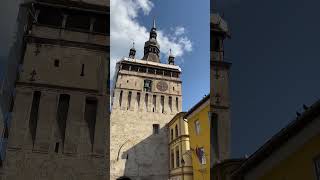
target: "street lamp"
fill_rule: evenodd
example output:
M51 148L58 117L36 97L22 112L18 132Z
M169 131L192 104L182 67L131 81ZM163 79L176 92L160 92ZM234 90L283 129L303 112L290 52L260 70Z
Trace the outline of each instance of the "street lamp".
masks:
M184 180L184 168L185 162L183 158L181 159L182 171L182 180Z

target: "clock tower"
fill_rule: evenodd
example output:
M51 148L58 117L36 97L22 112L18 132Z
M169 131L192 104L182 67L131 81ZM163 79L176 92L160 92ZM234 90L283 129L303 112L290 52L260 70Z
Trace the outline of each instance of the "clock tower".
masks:
M140 59L135 58L136 49L132 48L130 49L128 58L124 58L117 63L114 78L114 85L112 101L112 107L110 127L110 179L115 180L123 178L127 178L135 180L168 180L168 164L169 160L167 131L165 126L182 108L182 92L180 76L181 72L180 67L174 64L174 57L171 53L166 64L160 62L160 46L157 41L157 36L155 20L150 32L149 40L145 42L144 52L144 56Z

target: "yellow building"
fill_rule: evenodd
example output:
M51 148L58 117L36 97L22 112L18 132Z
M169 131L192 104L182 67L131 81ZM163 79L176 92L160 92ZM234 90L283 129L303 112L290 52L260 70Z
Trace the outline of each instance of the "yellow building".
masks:
M306 111L297 117L297 119L284 128L269 140L246 160L233 174L234 180L320 180L320 100L309 108L305 107Z
M193 180L192 162L191 157L188 130L188 125L186 121L184 121L184 118L185 112L180 112L169 122L167 126L168 126L169 136L169 155L170 153L169 174L170 180Z
M210 180L210 123L209 119L210 103L210 95L207 95L198 103L187 112L184 117L188 123L190 142L190 146L192 157L193 174L194 180Z

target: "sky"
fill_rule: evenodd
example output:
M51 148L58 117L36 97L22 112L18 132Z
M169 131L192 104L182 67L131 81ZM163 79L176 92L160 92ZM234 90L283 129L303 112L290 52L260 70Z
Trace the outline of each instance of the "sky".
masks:
M13 42L12 41L14 37L14 33L16 24L16 20L18 11L18 6L19 0L1 0L0 11L0 20L1 24L0 26L1 30L0 39L0 57L6 57L8 54L9 49Z
M183 107L183 111L187 111L207 94L209 93L210 82L209 61L210 57L209 30L209 15L210 11L209 0L204 0L200 3L193 0L111 0L111 49L111 76L114 76L114 69L116 62L120 60L123 56L128 56L129 50L132 46L132 42L135 41L135 48L137 51L136 58L142 58L144 42L148 40L153 19L155 18L158 35L157 39L160 45L160 56L162 64L167 62L170 47L172 49L172 53L176 56L175 63L181 67L182 71Z
M320 41L320 26L319 21L320 13L319 9L320 5L320 1L314 0L280 0L217 0L218 11L223 14L231 29L232 37L225 42L225 54L228 61L232 62L231 75L232 122L232 157L243 157L249 155L255 151L283 127L296 118L296 111L302 112L302 105L305 104L309 106L319 99L320 85L319 81L320 73L319 69L320 65L319 43Z

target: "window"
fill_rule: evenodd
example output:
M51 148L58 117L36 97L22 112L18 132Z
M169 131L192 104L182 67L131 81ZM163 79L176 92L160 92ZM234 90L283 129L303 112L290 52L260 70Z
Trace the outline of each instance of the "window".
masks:
M153 112L157 111L156 110L156 95L153 95Z
M144 80L144 91L149 92L151 92L152 88L152 81L150 80Z
M316 176L317 180L320 180L320 157L319 157L315 159L314 162L315 166Z
M59 143L58 141L55 145L55 153L58 153L59 151Z
M180 167L180 160L179 147L176 147L176 167Z
M178 129L178 125L176 123L175 130L175 137L177 138L179 135Z
M171 164L171 169L175 168L174 167L174 150L171 150L171 156L170 154Z
M81 72L80 76L84 76L84 64L82 64L81 71Z
M164 75L168 77L171 77L171 72L169 71L164 71Z
M130 66L125 64L124 65L123 64L121 68L124 70L129 70L130 68Z
M176 108L178 112L179 110L179 101L177 96L176 98Z
M218 159L219 155L219 151L217 150L219 150L218 135L218 115L215 113L211 113L210 120L211 118L210 127L210 143L212 148L213 146L213 152L212 154L214 155L214 159Z
M172 113L172 98L173 97L169 96L169 103L168 101L170 110Z
M174 138L174 133L172 128L171 130L171 140L175 139Z
M35 142L36 133L38 118L38 113L40 101L41 93L40 91L35 91L33 95L33 99L32 104L30 115L29 124L29 128L33 143Z
M164 113L164 96L161 96L161 103L162 113Z
M55 67L59 67L59 60L57 59L54 60L54 65Z
M158 70L160 69L156 70L156 74L159 75L163 75L164 74L163 70Z
M148 108L148 94L146 94L145 97L145 107L147 111Z
M67 121L69 105L70 95L65 94L61 94L59 100L57 111L57 121L59 129L60 137L62 141L63 143L65 138L66 121Z
M40 11L38 18L38 22L39 24L52 26L61 27L62 25L63 18L62 11L61 13L58 9L54 8L44 7L42 7L39 9Z
M120 91L119 101L119 105L121 108L122 103L122 99L123 91Z
M151 74L155 74L155 69L151 68L148 68L148 73Z
M107 28L107 25L109 25L109 17L106 15L100 15L95 17L95 22L93 27L93 31L98 33L107 34L107 31L109 31L109 28Z
M214 42L213 49L214 51L219 52L221 49L221 41L217 38L213 38L213 42L214 40L213 44Z
M131 68L131 72L132 71L138 72L139 71L139 67L137 66L132 66Z
M88 14L78 11L73 11L68 14L68 15L66 23L66 28L70 29L74 29L81 30L90 31L91 18Z
M94 142L95 126L96 122L97 106L98 103L96 98L86 98L85 113L85 120L86 120L89 131L90 138L92 146L93 146Z
M139 70L139 72L146 73L146 68L144 67L140 67Z
M172 77L178 78L179 77L179 73L175 72L172 72Z
M138 107L139 109L140 103L140 96L141 96L140 92L137 92L137 96L136 97Z
M195 129L196 135L199 135L200 133L200 124L199 120L196 120L195 123Z
M201 164L204 164L202 165L206 164L206 159L204 149L203 147L199 147L201 148L196 148L196 154Z
M159 124L153 124L153 134L159 134Z
M133 92L129 91L128 96L128 104L127 109L130 109L131 103L131 99L132 93Z

